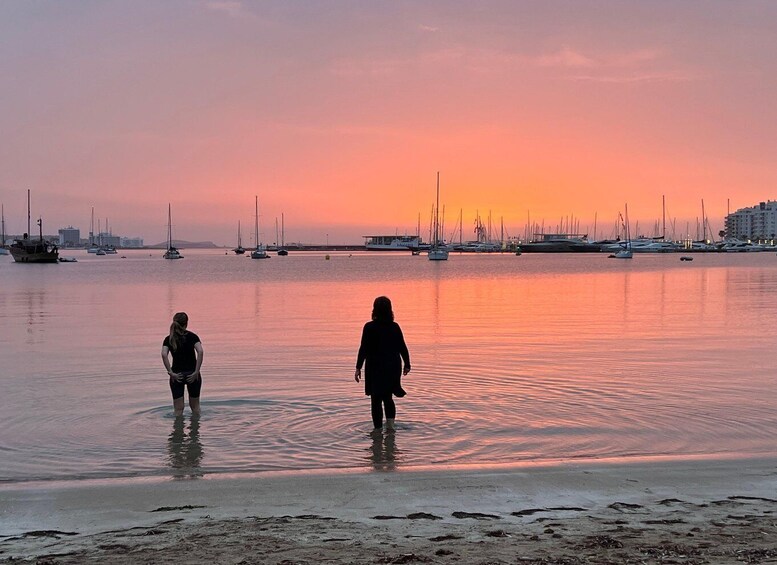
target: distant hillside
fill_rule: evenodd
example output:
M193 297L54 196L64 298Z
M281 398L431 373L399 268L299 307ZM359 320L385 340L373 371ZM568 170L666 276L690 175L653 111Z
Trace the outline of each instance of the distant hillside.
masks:
M218 248L219 246L210 241L200 242L192 242L180 240L173 240L173 246L180 249L205 248ZM162 242L162 243L152 245L148 245L145 247L156 249L167 249L167 242Z

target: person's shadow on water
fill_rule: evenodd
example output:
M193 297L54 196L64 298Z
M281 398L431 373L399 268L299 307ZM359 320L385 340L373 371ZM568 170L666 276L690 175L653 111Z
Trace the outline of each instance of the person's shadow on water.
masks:
M175 418L172 431L168 438L168 462L175 478L192 478L201 477L203 474L200 468L203 455L203 449L200 440L200 417L192 416L189 422L188 433L185 424L185 420L182 416Z
M396 446L396 434L392 431L387 431L385 434L382 430L378 429L370 433L371 441L372 439L370 460L375 471L391 471L396 469L398 462L398 458L399 452Z

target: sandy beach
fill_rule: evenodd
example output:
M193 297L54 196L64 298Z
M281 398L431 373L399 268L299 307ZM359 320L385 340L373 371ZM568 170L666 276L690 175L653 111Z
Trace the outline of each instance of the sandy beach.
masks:
M487 470L465 469L417 471L266 474L258 476L187 480L101 481L41 486L5 487L0 493L0 561L49 563L154 563L174 560L187 563L559 563L777 563L777 462L771 460L681 461L664 460L629 464L593 462Z

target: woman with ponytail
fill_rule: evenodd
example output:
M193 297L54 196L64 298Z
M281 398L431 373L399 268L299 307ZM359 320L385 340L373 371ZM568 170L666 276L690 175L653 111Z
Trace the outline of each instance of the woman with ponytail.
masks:
M174 315L169 334L164 339L161 352L163 363L169 376L169 383L173 398L174 413L176 417L182 416L184 408L184 388L188 389L190 407L194 415L200 415L200 394L202 382L200 371L203 359L203 348L199 337L194 333L187 330L188 322L188 317L186 313L180 312ZM172 364L171 366L169 356L172 355Z

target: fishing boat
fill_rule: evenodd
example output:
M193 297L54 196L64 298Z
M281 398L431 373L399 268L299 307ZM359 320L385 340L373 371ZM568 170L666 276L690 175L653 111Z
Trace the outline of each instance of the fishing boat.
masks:
M268 253L265 245L261 244L259 239L258 214L258 196L255 196L255 242L256 246L250 255L252 259L264 259L270 257Z
M436 203L434 225L434 237L430 248L428 252L428 259L434 261L443 261L448 260L449 252L444 243L440 241L439 203L439 171L437 174L436 197Z
M243 248L242 243L242 239L240 222L238 222L238 230L237 243L237 247L233 249L234 254L243 255L245 252L245 248Z
M9 251L5 245L5 228L4 211L4 207L0 206L0 255L8 255Z
M15 262L22 263L58 263L58 249L57 245L44 239L42 231L42 218L37 219L37 224L39 228L39 240L34 240L30 238L30 192L28 189L28 230L24 235L22 239L16 239L10 247L10 251Z
M168 203L168 212L167 249L164 254L162 258L171 260L176 259L180 259L184 258L177 249L173 245L172 235L171 212L171 207Z

